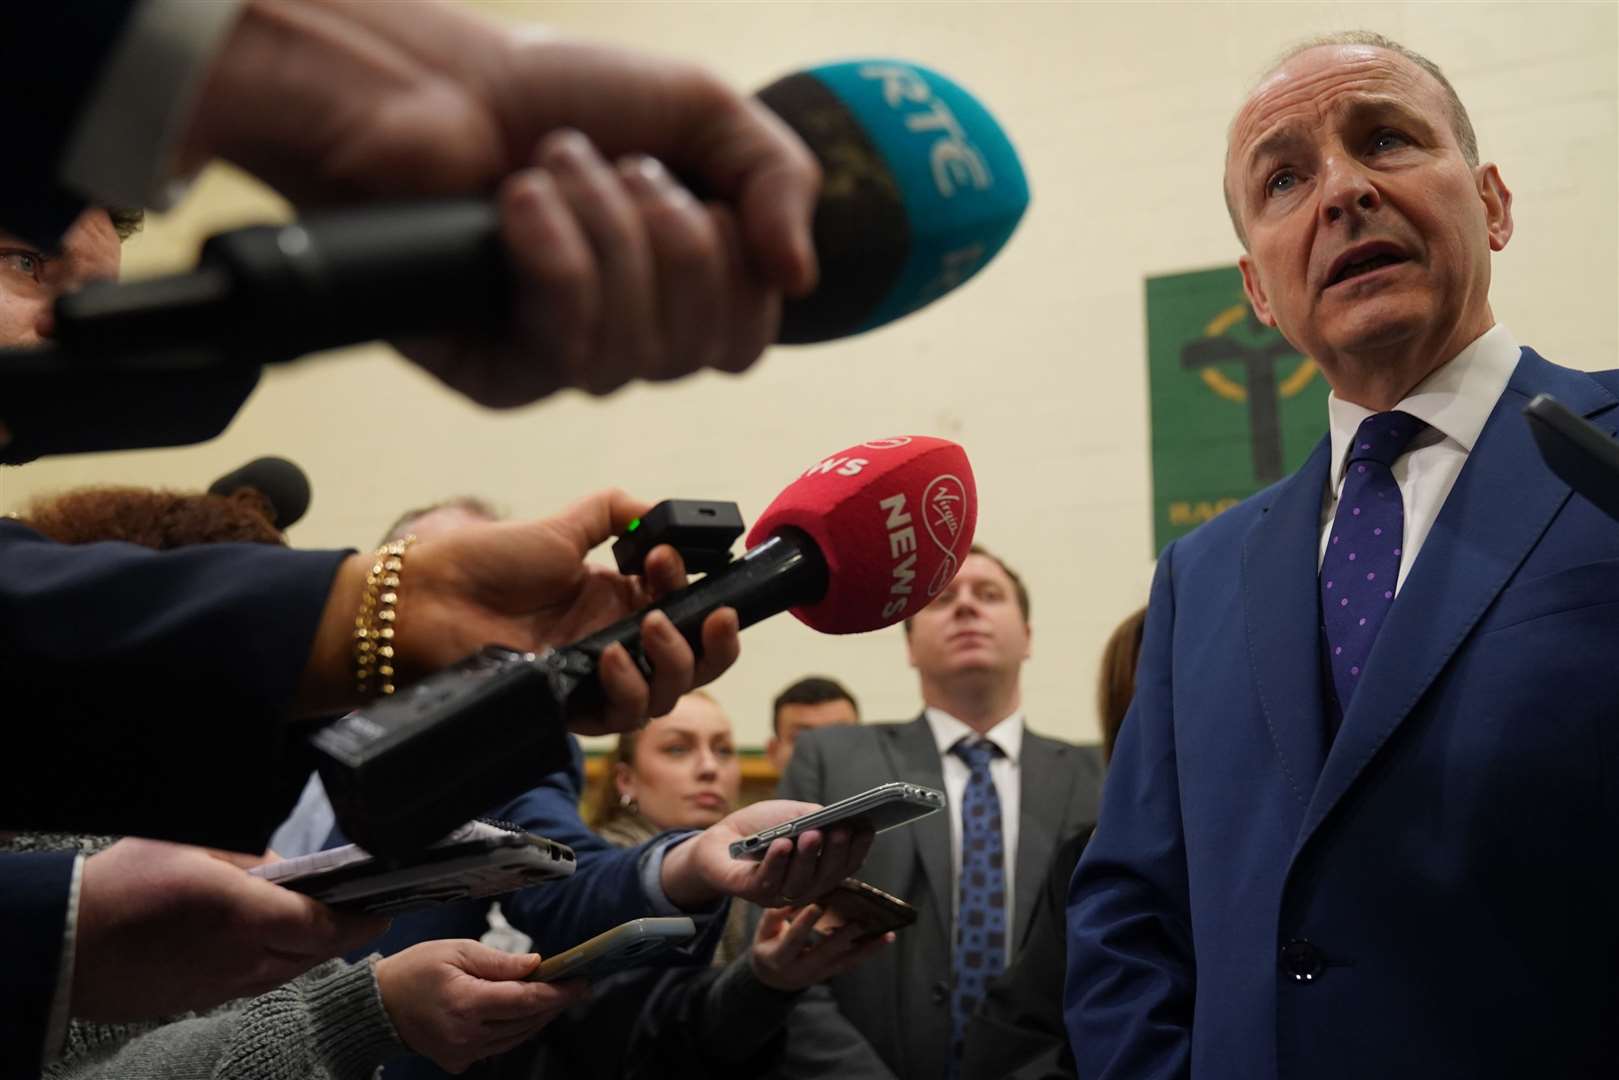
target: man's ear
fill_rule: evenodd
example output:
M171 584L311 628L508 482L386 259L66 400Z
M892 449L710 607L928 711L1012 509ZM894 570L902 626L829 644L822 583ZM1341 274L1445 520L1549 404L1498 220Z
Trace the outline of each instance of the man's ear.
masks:
M1258 272L1250 255L1245 252L1239 259L1238 265L1242 275L1244 292L1257 318L1265 327L1276 328L1276 320L1269 307L1265 291Z
M1505 184L1496 165L1492 163L1485 163L1475 170L1476 183L1485 211L1486 225L1491 251L1500 251L1505 248L1514 231L1512 213L1512 194Z

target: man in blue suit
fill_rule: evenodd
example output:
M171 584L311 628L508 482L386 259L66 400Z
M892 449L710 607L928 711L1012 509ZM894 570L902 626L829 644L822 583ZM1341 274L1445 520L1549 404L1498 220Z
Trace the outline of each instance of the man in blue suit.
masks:
M1520 409L1544 391L1611 432L1619 422L1619 374L1572 372L1519 347L1489 308L1490 257L1512 237L1511 196L1494 164L1480 164L1468 115L1437 68L1387 39L1352 33L1291 52L1247 99L1230 130L1225 180L1247 294L1259 318L1317 361L1331 384L1330 432L1298 472L1165 549L1158 564L1135 699L1112 762L1097 831L1071 883L1065 1016L1082 1075L1091 1078L1609 1077L1619 1072L1619 859L1619 680L1619 527L1558 481L1540 461Z

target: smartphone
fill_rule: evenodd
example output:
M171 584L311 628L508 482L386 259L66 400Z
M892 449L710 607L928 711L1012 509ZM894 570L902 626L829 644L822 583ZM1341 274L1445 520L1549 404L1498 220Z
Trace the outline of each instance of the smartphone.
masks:
M918 918L915 908L906 902L866 882L853 878L846 878L831 892L815 901L825 912L814 928L816 933L824 936L852 923L861 926L865 931L857 941L869 941L890 931L897 931L913 924Z
M574 851L566 845L513 828L480 821L469 823L435 844L403 858L380 859L354 844L252 868L248 872L341 909L396 914L465 899L496 895L572 875L576 864Z
M545 959L528 980L533 981L556 981L578 978L595 978L641 966L669 949L688 942L696 933L694 921L688 917L652 917L632 920L594 937L566 951Z
M1612 518L1619 520L1619 444L1605 432L1568 409L1550 395L1540 393L1523 409L1541 456L1556 475Z
M804 816L733 842L729 849L731 856L738 859L761 859L773 841L780 837L794 838L806 831L842 824L868 826L878 833L912 822L945 808L946 799L942 792L919 785L903 782L890 782L825 807Z

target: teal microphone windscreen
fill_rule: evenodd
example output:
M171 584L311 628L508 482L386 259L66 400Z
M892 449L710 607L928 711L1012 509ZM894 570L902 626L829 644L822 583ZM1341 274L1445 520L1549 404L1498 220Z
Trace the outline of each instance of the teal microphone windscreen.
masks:
M824 185L813 226L822 282L810 296L786 304L778 342L809 343L866 332L922 308L971 278L997 254L1016 228L1030 199L1028 180L1007 134L978 99L947 77L918 64L890 59L865 59L828 64L782 78L756 95L806 142L824 170Z

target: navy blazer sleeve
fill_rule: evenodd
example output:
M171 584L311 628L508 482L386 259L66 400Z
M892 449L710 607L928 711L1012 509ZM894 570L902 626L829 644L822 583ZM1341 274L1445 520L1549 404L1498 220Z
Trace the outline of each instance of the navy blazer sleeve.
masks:
M1151 595L1134 701L1124 722L1106 779L1098 825L1074 873L1067 910L1067 972L1064 995L1065 1022L1081 1075L1096 1080L1167 1080L1189 1076L1194 977L1187 869L1175 757L1171 659L1175 616L1173 590L1173 543L1160 556Z
M653 910L640 878L641 855L662 837L628 849L615 846L588 829L578 810L583 784L583 758L578 743L570 736L572 762L569 768L549 775L537 786L487 815L564 844L575 850L577 872L566 880L535 886L500 898L502 912L513 926L532 937L534 950L547 957L630 920L663 914ZM458 937L478 938L485 930L489 900L464 901L398 916L381 942L365 949L389 955L422 941ZM722 904L693 944L664 963L707 962L722 935L726 906Z
M76 852L56 852L0 855L0 955L4 955L4 977L0 979L0 1080L29 1080L38 1076L52 1000L56 990L69 891Z
M0 690L10 768L0 790L0 828L152 836L244 851L261 851L276 822L285 814L307 769L288 713L343 552L300 552L266 545L216 544L158 552L120 542L69 546L52 543L16 522L0 521Z
M543 782L497 812L496 816L574 848L578 869L568 881L521 890L501 902L509 922L534 938L536 951L546 956L559 952L632 919L656 916L640 877L641 858L651 846L667 840L667 834L630 848L619 848L587 828L578 810L583 786L583 757L577 742L570 737L574 759L569 769L549 775ZM680 960L705 963L720 939L728 905L722 903L692 945L675 956Z
M57 240L84 208L83 198L60 187L56 179L79 112L85 104L134 7L133 0L73 0L67 3L7 3L0 17L0 67L27 102L7 111L8 167L0 172L0 227L45 245Z

